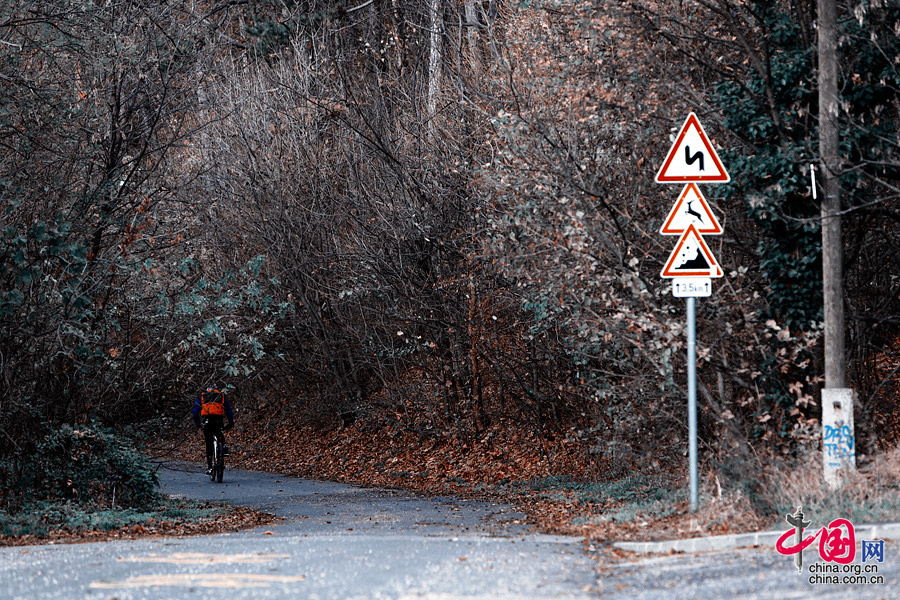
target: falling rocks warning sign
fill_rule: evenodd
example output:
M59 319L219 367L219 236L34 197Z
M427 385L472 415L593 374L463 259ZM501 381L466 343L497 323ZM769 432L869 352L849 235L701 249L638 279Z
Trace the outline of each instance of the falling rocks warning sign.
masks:
M691 224L680 237L674 249L666 262L661 274L662 278L687 277L703 277L718 278L723 276L723 272L709 248L698 231L695 225Z

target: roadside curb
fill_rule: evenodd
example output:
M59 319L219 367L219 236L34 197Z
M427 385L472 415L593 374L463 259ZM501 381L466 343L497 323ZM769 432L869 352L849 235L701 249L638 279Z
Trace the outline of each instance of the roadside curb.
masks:
M699 538L651 542L614 542L613 547L632 552L643 553L693 552L717 551L756 546L769 546L773 548L782 533L786 530L714 536ZM853 527L857 540L864 539L895 539L900 540L900 523L884 523L880 524L866 524Z

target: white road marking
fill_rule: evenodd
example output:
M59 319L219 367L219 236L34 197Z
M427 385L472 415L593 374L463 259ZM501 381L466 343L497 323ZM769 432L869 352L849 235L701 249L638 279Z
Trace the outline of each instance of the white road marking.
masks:
M197 574L176 574L144 575L130 577L123 581L108 581L104 580L92 582L89 587L95 589L116 589L129 588L186 586L212 588L245 588L268 587L274 583L292 583L302 581L307 578L302 575L294 576L262 574L238 573L201 573Z

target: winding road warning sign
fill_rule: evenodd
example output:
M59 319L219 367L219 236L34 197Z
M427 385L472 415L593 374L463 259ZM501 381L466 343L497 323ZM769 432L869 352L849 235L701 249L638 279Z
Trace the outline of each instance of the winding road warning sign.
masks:
M691 223L696 226L698 233L705 235L718 235L723 233L723 229L696 184L690 182L685 187L660 229L660 233L664 235L681 235Z
M730 178L720 160L703 128L695 114L691 112L684 123L655 179L656 183L727 183Z
M670 255L661 273L661 278L690 277L701 277L718 278L723 276L723 272L709 248L698 231L695 225L690 224L679 239L675 248Z

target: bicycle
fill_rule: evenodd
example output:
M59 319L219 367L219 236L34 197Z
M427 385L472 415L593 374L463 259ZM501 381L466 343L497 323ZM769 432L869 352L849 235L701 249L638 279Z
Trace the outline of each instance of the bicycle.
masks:
M210 473L211 482L217 483L222 483L224 470L225 446L224 438L220 428L216 428L213 432L213 461ZM204 417L202 424L204 430L210 426L210 420Z

